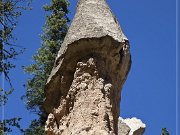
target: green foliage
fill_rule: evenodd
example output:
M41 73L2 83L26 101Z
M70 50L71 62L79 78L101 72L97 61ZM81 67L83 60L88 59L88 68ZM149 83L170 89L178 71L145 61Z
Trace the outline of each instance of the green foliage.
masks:
M46 17L46 23L44 27L44 33L41 37L42 39L42 44L38 51L37 52L33 57L33 59L35 63L29 66L25 67L25 71L34 76L30 79L29 79L26 86L27 90L25 97L27 100L27 108L34 111L38 112L41 109L44 98L44 90L45 84L54 64L55 58L60 47L63 41L67 31L68 25L67 27L67 22L69 22L69 20L67 16L66 16L68 12L68 2L65 0L52 0L52 2L50 6L44 6L45 11L47 11L51 14Z
M11 118L13 119L8 119L1 121L0 122L0 135L4 133L11 132L12 132L11 126L12 127L18 127L16 128L20 129L20 131L23 131L23 128L22 130L19 124L19 120L20 122L21 118Z
M15 44L14 46L15 38L13 35L13 30L15 29L18 22L17 21L18 17L22 14L22 10L25 10L29 4L29 2L27 6L20 6L27 0L6 0L2 1L2 0L0 2L0 75L2 75L2 72L5 76L5 78L9 83L11 87L12 87L10 79L8 75L10 70L13 68L15 68L15 66L12 62L12 60L16 58L16 56L20 53L22 53L22 51L17 51L17 47Z
M8 97L13 91L14 89L13 88L9 89L11 90L5 91L1 88L0 89L0 106L3 106L7 103Z
M166 128L162 128L162 135L170 135L167 129Z
M38 134L37 130L35 130L42 127L38 125L42 125L44 124L46 119L46 115L44 111L42 106L45 96L44 90L46 82L54 64L55 58L67 32L68 27L67 22L68 24L69 20L67 16L68 12L68 8L69 2L66 0L52 0L50 5L48 6L44 6L44 10L47 11L48 15L46 17L46 22L43 28L44 32L41 37L42 41L41 47L38 49L37 53L33 56L34 64L31 64L31 65L24 68L26 72L32 75L32 79L31 77L27 82L26 87L27 88L26 95L22 98L26 99L27 109L28 109L35 112L36 113L40 116L41 121L36 120L32 122L29 129L28 128L26 134ZM32 131L31 133L29 132Z
M30 2L29 0L1 0L0 3L0 75L9 85L9 90L3 88L3 86L0 86L0 106L4 106L7 103L8 97L13 91L14 89L11 83L11 78L10 80L9 74L10 70L16 67L13 61L21 52L22 54L22 48L20 49L15 43L16 40L13 34L14 29L15 29L18 22L17 20L22 13L22 11L28 9ZM10 119L0 120L0 134L2 134L5 132L10 132L12 131L11 127L16 127L20 129L20 125L19 124L20 118L12 118Z
M44 135L45 134L44 125L43 126L39 120L33 120L31 123L31 124L28 129L25 129L27 130L23 133L26 135Z

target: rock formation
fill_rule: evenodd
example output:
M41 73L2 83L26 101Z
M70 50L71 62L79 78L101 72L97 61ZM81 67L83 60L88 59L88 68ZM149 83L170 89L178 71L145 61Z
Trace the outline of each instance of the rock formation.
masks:
M129 72L131 63L131 58L129 50L129 43L122 31L119 24L106 3L106 0L79 0L75 16L57 56L56 61L46 85L46 99L44 103L45 110L49 113L45 128L47 135L118 135L118 130L121 131L118 126L118 120L120 112L120 100L121 90ZM128 131L130 133L132 127L126 126L129 128ZM121 124L127 125L123 120ZM125 133L120 135L126 135Z
M123 120L120 116L118 126L118 135L142 135L144 133L146 125L143 123L142 122L140 119L134 118L128 119L130 118L124 119Z

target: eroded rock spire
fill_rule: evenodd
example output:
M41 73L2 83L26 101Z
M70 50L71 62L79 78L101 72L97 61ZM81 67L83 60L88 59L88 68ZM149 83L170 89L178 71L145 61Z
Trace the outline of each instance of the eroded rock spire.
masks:
M46 124L46 131L47 135L118 135L118 119L120 110L119 106L121 90L130 69L131 59L129 49L129 43L122 31L119 24L107 4L105 0L79 0L76 13L74 18L63 43L58 53L54 67L48 80L46 86L46 99L44 103L44 107L49 114Z

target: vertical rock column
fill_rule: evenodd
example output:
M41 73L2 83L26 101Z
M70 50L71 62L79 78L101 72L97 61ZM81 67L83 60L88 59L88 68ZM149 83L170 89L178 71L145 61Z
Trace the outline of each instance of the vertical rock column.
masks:
M107 5L105 0L79 0L75 16L59 52L53 69L46 85L46 99L44 103L44 107L49 114L45 128L47 135L118 135L118 119L120 110L119 106L121 90L126 79L131 65L131 59L129 49L129 44L127 39L124 35L116 19Z
M77 63L76 70L74 74L74 78L66 97L63 102L58 108L54 109L52 114L49 116L50 120L53 114L53 118L54 122L52 124L48 119L47 123L46 128L48 134L75 135L87 135L85 134L94 135L106 135L115 134L115 130L118 126L115 124L115 117L119 117L117 113L113 113L113 107L114 103L113 98L114 98L113 89L113 85L106 80L105 77L99 75L100 71L98 70L96 62L100 62L93 58L88 59ZM50 132L49 129L53 129ZM55 126L57 128L54 128L54 124Z

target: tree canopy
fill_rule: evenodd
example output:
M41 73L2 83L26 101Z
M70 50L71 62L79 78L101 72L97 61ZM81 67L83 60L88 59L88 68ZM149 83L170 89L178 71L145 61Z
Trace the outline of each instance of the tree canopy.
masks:
M22 14L22 11L28 9L30 2L30 0L6 0L2 1L2 0L0 2L0 76L2 76L2 80L8 82L6 83L10 86L6 86L6 90L4 86L0 86L0 106L3 107L7 103L8 97L13 91L14 90L13 86L11 82L11 79L9 75L10 70L16 67L16 66L13 62L14 59L21 53L22 53L23 48L15 44L16 38L13 33L13 32L17 25L19 16ZM1 121L0 119L0 134L2 134L5 132L12 132L11 127L14 126L18 128L20 128L19 122L21 118L17 118L5 119L3 117Z
M167 129L166 128L162 128L162 135L170 135Z
M32 79L31 77L27 82L26 87L26 94L22 97L26 100L27 108L27 109L34 112L39 115L39 119L37 120L33 120L29 128L29 129L26 130L26 134L30 135L31 134L40 134L45 131L43 131L45 122L47 116L43 108L43 103L45 96L44 88L49 75L53 67L57 53L63 41L68 29L68 24L69 20L67 16L69 12L68 8L69 4L70 3L66 0L52 0L50 5L48 5L44 6L44 9L47 13L46 20L45 24L43 28L44 31L42 35L41 34L42 43L40 47L36 53L32 58L34 61L34 63L24 68L26 72L32 75ZM37 130L37 128L41 128L41 133Z

